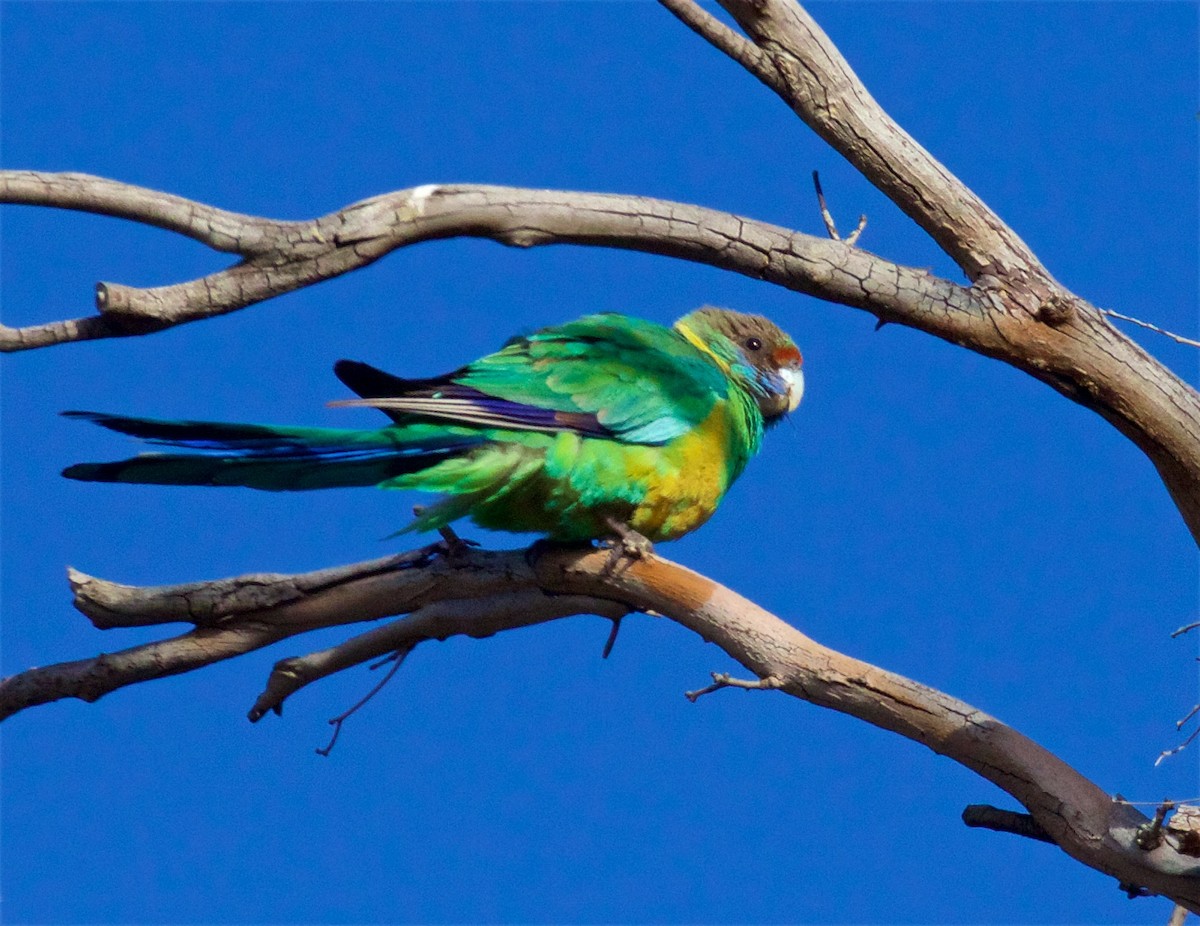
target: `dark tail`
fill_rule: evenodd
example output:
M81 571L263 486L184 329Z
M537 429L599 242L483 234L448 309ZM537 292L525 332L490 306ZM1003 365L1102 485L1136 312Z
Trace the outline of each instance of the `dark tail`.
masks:
M87 420L109 429L162 445L185 448L191 453L148 453L118 462L76 464L62 471L65 477L84 481L179 485L242 486L271 491L287 491L373 485L429 467L457 455L479 442L467 436L442 433L428 426L383 428L375 430L289 427L192 421L165 421L74 411L63 413L67 417Z

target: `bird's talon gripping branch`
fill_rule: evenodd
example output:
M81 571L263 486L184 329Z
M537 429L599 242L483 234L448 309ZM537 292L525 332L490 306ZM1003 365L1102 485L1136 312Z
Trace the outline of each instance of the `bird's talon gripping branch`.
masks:
M749 690L771 690L783 687L783 681L776 676L770 675L752 680L746 680L734 678L727 673L712 672L711 675L713 679L713 684L697 690L685 692L685 696L694 703L702 696L727 687L734 687Z
M1154 818L1150 821L1138 827L1135 833L1134 841L1138 847L1145 851L1150 851L1159 847L1163 840L1163 824L1168 814L1176 805L1171 801L1165 801L1157 808Z
M606 574L615 574L622 560L630 562L651 555L654 551L653 543L643 535L615 517L606 517L604 521L615 536L609 543L611 552L606 568Z
M472 547L480 547L479 542L459 537L455 531L449 526L438 527L438 532L442 538L441 549L447 559L453 560L465 558Z
M592 315L509 340L501 349L442 376L407 380L357 361L338 360L333 371L359 398L334 401L334 406L375 408L390 417L391 424L368 430L147 419L79 411L65 415L186 452L144 454L120 462L75 464L63 474L82 481L247 487L273 491L366 485L440 493L441 501L415 511L416 519L400 532L440 530L445 555L464 558L467 545L446 526L465 516L484 528L540 534L552 540L589 545L609 531L618 538L611 565L648 555L652 541L674 540L705 523L761 443L765 429L798 406L803 393L802 357L793 340L765 317L706 307L684 316L671 327L617 314ZM616 511L622 520L602 520L603 513Z

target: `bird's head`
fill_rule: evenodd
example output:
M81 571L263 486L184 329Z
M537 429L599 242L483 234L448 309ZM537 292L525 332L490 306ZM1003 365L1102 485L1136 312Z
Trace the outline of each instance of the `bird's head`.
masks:
M792 339L766 317L705 306L675 322L675 329L696 346L710 355L753 396L766 422L771 423L795 409L801 401L804 389L801 354Z

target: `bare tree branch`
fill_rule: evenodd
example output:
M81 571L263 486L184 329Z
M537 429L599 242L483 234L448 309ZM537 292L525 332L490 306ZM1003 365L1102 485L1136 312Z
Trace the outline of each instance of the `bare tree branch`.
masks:
M484 598L444 599L424 605L405 618L367 632L326 650L280 661L273 669L265 689L249 712L250 721L257 721L269 711L279 712L285 699L301 688L326 676L397 650L410 650L426 640L441 640L459 634L475 637L486 637L498 632L580 614L594 614L616 620L628 613L630 608L603 598L575 595L548 595L540 589L530 589L489 595Z
M1194 536L1200 537L1200 395L1106 322L1093 306L1042 278L1019 288L1010 277L1002 288L965 288L840 243L700 207L637 197L479 186L425 186L368 199L312 222L279 223L243 216L248 258L229 269L189 282L147 290L102 283L101 317L0 331L0 349L19 350L81 338L140 333L221 314L366 265L394 249L421 241L465 235L483 237L516 246L568 243L630 248L709 264L835 302L866 309L885 321L912 326L1017 366L1109 420L1146 452L1158 469ZM188 223L185 202L170 196L163 207L152 192L98 178L0 171L0 201L80 207L142 219L196 236L219 224L222 248L239 239L238 217L197 205L198 214L211 218Z
M188 634L88 660L31 670L0 682L0 712L5 716L53 698L74 697L90 700L129 684L207 665L308 630L400 614L409 615L329 649L279 662L251 712L252 720L281 707L286 698L310 682L386 653L457 634L481 637L574 614L591 613L613 620L633 609L665 615L721 647L760 680L740 682L718 673L716 685L774 689L897 732L957 761L1005 790L1024 805L1039 829L1071 856L1126 883L1167 895L1191 909L1200 908L1200 861L1179 853L1165 839L1150 849L1138 845L1138 832L1146 832L1147 818L1130 806L1115 801L1071 767L1010 727L941 692L821 646L783 621L713 581L652 554L610 575L607 551L469 551L447 559L425 548L406 555L297 576L250 576L217 582L138 589L74 574L78 607L105 626L146 627L157 609L164 624L194 612L198 626Z
M317 220L289 223L233 214L150 190L87 175L0 171L0 202L55 206L129 218L169 229L243 255L243 262L197 280L144 290L113 283L97 284L100 316L15 329L0 327L0 350L22 350L75 340L140 334L223 314L365 266L396 249L424 241L461 236L483 237L516 247L571 243L631 249L705 263L822 298L884 314L890 320L925 327L951 339L971 337L964 320L982 318L985 309L967 289L833 241L719 211L644 197L522 189L481 185L423 186L366 199Z
M181 234L218 251L248 256L269 252L275 245L281 228L296 223L276 222L227 211L175 195L80 173L47 173L32 171L0 170L1 202L66 209L126 219Z
M873 98L829 38L805 10L790 0L719 0L774 66L751 68L808 125L925 230L951 256L973 282L985 275L1021 282L1029 278L1054 283L1028 246L979 199L976 195L901 128ZM729 54L728 42L712 44ZM734 58L743 64L744 53Z
M967 275L967 287L877 257L850 245L700 207L641 197L468 185L426 185L367 199L311 221L285 222L234 213L166 194L87 175L0 171L0 202L71 209L118 217L173 231L241 260L201 279L147 289L99 282L96 315L0 331L0 350L12 351L82 340L142 334L229 312L368 265L393 250L424 241L471 235L518 247L565 243L624 248L704 263L869 312L1008 362L1104 417L1141 448L1157 468L1194 536L1200 540L1200 396L1106 321L1105 314L1058 284L1014 231L886 115L810 16L787 0L720 0L748 39L690 0L661 0L678 18L776 92L798 115L926 230ZM265 575L139 590L71 572L77 606L101 629L185 622L194 628L178 636L83 660L30 670L0 682L0 717L68 696L91 701L124 686L209 665L313 629L406 615L324 650L279 661L249 713L256 721L308 684L348 667L456 634L479 637L577 614L595 613L615 623L632 610L665 615L720 646L755 677L744 681L721 672L693 696L727 687L777 690L899 733L951 758L1010 793L1029 813L987 817L997 828L1048 839L1085 864L1111 875L1132 892L1162 892L1190 910L1200 909L1200 863L1166 838L1147 839L1154 824L1023 735L948 695L823 647L726 588L652 555L611 576L606 553L460 551L449 557L438 544L395 557L296 576Z
M664 5L705 38L764 82L807 124L922 227L959 266L990 304L965 339L923 329L1010 363L1106 418L1151 458L1195 538L1200 543L1200 395L1105 322L1098 310L1057 283L1021 238L955 176L923 148L882 109L812 17L793 0L719 0L773 65L768 67L720 30L693 0L674 0Z
M661 4L687 26L711 44L739 63L761 81L781 96L787 92L787 86L782 77L766 53L753 43L722 22L693 0L660 0Z

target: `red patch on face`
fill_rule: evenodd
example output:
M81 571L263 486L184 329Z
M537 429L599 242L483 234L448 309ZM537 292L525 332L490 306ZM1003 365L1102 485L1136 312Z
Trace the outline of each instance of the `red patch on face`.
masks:
M777 366L801 366L803 361L800 351L793 345L787 345L775 349L772 353L772 359Z

